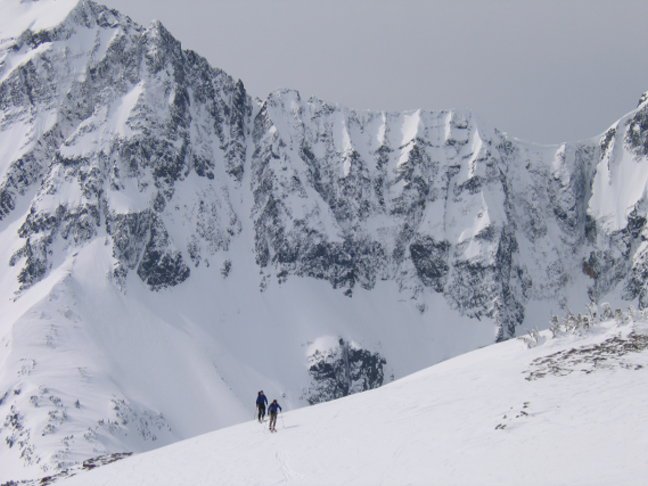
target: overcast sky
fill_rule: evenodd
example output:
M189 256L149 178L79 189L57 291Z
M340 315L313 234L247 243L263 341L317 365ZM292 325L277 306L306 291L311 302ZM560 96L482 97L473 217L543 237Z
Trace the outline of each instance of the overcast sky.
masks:
M460 108L473 110L482 120L517 137L545 143L579 139L601 133L619 117L634 108L641 94L648 89L648 0L213 0L102 0L147 26L154 19L160 20L185 47L194 50L236 78L241 78L252 96L264 97L277 88L291 88L354 108L387 110Z

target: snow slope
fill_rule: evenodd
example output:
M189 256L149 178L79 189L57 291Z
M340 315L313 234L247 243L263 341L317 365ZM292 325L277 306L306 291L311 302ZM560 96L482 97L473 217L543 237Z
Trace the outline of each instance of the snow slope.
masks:
M4 349L0 380L11 385L0 398L6 414L2 430L10 446L3 459L0 481L32 478L57 471L47 465L55 462L62 470L91 457L113 452L146 450L248 419L253 412L253 397L260 386L276 396L285 395L284 403L290 407L303 406L304 384L308 383L309 355L336 345L339 337L379 351L385 356L402 356L396 363L388 362L386 381L391 375L402 376L426 366L431 360L438 361L492 341L493 329L453 318L450 309L445 311L452 328L442 324L442 302L430 303L439 309L439 324L428 326L425 317L407 302L398 302L398 289L385 284L371 292L359 292L354 299L342 298L322 281L309 281L270 285L264 293L243 293L239 291L255 273L246 273L236 259L229 278L214 280L208 272L176 291L172 300L168 292L151 293L135 278L129 281L127 295L116 289L108 278L96 278L109 272L112 263L103 252L104 244L100 239L63 263L60 269L33 288L20 304L2 308L5 316L14 311L16 326L2 326ZM412 338L419 344L413 349Z
M277 484L288 485L448 485L547 486L643 485L648 474L648 409L644 406L648 397L648 322L643 319L626 322L607 321L591 329L550 339L548 331L540 335L540 344L530 349L517 339L462 355L377 389L308 408L286 412L279 418L277 434L252 421L139 455L59 483L63 485L137 486L230 484L245 485Z

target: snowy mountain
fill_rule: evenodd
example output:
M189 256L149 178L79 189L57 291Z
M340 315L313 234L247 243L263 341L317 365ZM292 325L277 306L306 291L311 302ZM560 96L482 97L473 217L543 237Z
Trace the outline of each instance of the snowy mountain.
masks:
M454 111L359 112L285 90L254 100L243 85L182 46L158 21L145 28L117 12L87 0L0 0L0 299L0 455L3 465L0 480L43 476L104 454L146 450L250 418L256 389L264 388L292 409L376 387L450 357L548 323L552 313L577 312L590 302L610 301L614 306L648 306L646 223L648 162L648 98L602 135L580 142L545 147L518 140L483 124L471 114Z
M377 389L324 404L281 414L276 434L271 434L265 426L252 421L133 457L56 484L66 485L143 486L212 484L359 485L512 485L643 485L648 472L646 420L648 365L648 324L643 316L636 321L623 316L620 322L587 323L588 329L561 322L562 331L553 339L548 331L540 334L529 350L518 340L511 340L457 357Z

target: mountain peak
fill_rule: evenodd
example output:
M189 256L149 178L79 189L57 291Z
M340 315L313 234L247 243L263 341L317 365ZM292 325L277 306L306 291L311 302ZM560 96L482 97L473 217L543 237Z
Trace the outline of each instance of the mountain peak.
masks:
M646 91L640 96L637 107L638 106L640 106L643 104L647 101L648 101L648 91Z

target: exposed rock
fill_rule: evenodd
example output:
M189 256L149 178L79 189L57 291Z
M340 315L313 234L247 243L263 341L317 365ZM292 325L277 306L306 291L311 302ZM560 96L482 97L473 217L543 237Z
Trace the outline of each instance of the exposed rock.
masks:
M311 404L327 401L354 393L380 387L384 382L384 367L387 361L378 353L374 353L347 342L340 338L336 348L325 350L318 350L309 357L310 366L309 370L312 380L312 385L304 391L304 398Z

